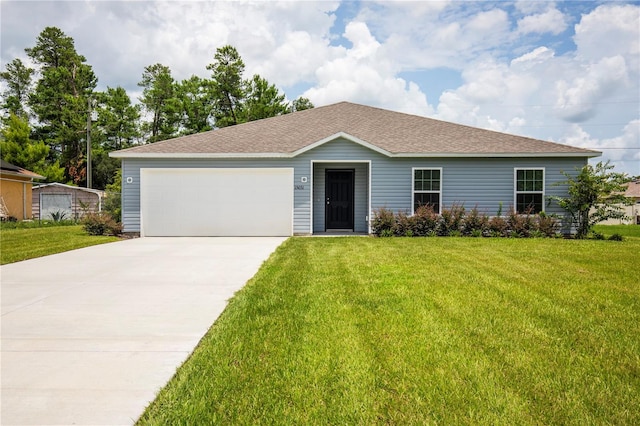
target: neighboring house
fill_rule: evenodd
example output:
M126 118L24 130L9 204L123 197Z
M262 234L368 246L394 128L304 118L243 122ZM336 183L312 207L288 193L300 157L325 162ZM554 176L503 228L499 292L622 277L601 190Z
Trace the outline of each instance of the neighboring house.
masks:
M32 215L32 208L31 204L32 196L32 186L34 179L38 180L46 178L45 177L15 165L9 163L0 159L0 216L2 220L14 219L19 220L24 220L31 219Z
M49 220L54 218L69 219L77 219L90 212L100 212L102 209L102 200L104 196L104 191L73 186L57 183L50 183L33 187L32 195L33 215L34 219Z
M630 219L629 223L637 224L640 225L640 180L635 180L637 181L629 182L627 188L625 192L625 196L633 199L636 202L632 205L627 207L628 211L627 214Z
M590 157L600 156L599 152L440 121L346 102L331 105L113 152L111 156L122 159L122 215L125 232L140 232L144 236L216 236L317 234L335 230L369 233L371 216L381 207L410 212L420 204L430 203L437 211L458 203L493 216L503 206L505 215L511 208L562 213L558 206L547 206L545 196L566 194L566 187L553 185L566 179L562 171L570 172L585 165Z
M624 195L629 198L633 199L634 203L630 205L623 206L626 218L624 219L611 219L601 222L601 224L613 225L618 224L636 224L640 225L640 181L633 181L626 184L626 189Z

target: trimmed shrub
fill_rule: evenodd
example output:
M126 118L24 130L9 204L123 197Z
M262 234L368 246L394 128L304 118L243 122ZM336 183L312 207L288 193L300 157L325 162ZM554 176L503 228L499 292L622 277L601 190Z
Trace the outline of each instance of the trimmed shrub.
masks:
M484 214L480 214L476 206L464 217L462 228L462 234L466 236L482 236L483 232L488 229L488 224L489 218Z
M488 226L489 232L492 237L500 237L507 236L507 230L508 228L507 221L503 218L499 216L495 216L489 219Z
M438 224L439 218L438 214L434 211L432 205L425 205L418 207L413 217L415 218L414 227L413 231L415 236L428 236L436 230Z
M424 236L467 236L480 237L484 236L522 238L533 237L537 238L558 236L561 223L556 216L543 213L537 214L518 214L512 209L507 217L495 216L490 218L485 214L480 213L476 207L467 213L462 205L454 204L451 208L445 209L439 216L430 205L420 206L412 216L406 211L395 214L389 209L381 208L374 212L371 225L373 234L377 236L401 236L405 237ZM595 238L605 238L600 235L594 234Z
M454 204L450 209L444 208L440 216L440 220L438 226L438 235L442 236L446 236L451 235L452 232L460 232L462 224L463 219L465 214L465 208L461 205Z
M405 212L399 212L395 218L395 222L393 226L393 231L394 235L399 236L412 236L415 234L414 230L416 221L415 216L410 216Z
M116 222L110 215L101 213L89 213L82 218L81 222L85 231L90 235L110 235L117 236L122 234L122 225Z
M374 212L374 215L371 224L372 233L377 236L381 236L383 231L389 231L393 236L393 230L396 221L394 213L390 209L384 208L380 208Z
M529 212L522 214L518 214L515 209L511 209L507 219L507 227L511 234L517 234L517 237L528 237L531 230L535 228L534 220L533 219Z
M550 215L542 212L537 215L537 220L536 227L538 231L548 237L554 237L558 235L560 228L561 224L559 220L556 216Z
M392 230L390 229L384 229L380 232L379 236L382 237L393 237L394 235Z

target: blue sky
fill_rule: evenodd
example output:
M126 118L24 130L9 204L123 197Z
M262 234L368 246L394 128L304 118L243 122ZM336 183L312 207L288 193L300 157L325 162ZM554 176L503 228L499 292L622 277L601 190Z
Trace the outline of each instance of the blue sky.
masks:
M38 33L47 26L56 26L75 39L77 51L85 56L99 78L99 88L123 86L135 101L139 95L138 82L145 66L159 62L170 67L176 80L194 75L209 76L205 66L211 62L216 48L228 43L237 47L246 64L247 76L257 72L282 89L289 99L305 95L318 106L345 100L429 117L603 151L603 160L611 160L617 170L640 176L640 1L498 1L367 1L227 2L181 1L1 1L2 66L16 57L26 59L24 48L33 46Z

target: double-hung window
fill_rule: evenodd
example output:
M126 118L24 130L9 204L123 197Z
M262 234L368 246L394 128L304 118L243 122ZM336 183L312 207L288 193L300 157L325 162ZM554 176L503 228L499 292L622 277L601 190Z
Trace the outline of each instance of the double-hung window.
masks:
M442 182L442 168L413 168L413 187L412 191L413 197L413 211L423 205L430 205L436 213L440 213L441 204Z
M530 213L535 214L544 211L544 168L515 168L515 199L516 213L521 214Z

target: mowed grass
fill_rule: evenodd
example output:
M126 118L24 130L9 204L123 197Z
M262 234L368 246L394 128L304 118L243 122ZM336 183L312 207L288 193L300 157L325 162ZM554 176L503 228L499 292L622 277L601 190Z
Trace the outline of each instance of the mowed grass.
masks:
M503 424L640 424L640 282L638 275L640 240L633 238L622 242L589 240L437 238L293 238L285 242L236 296L190 357L139 420L138 424Z
M79 224L74 226L54 226L38 228L8 229L0 229L0 265L39 257L108 242L118 241L118 237L104 236L88 236Z
M613 234L618 234L624 237L631 237L640 238L640 225L598 225L594 226L593 230L606 236L609 236Z

